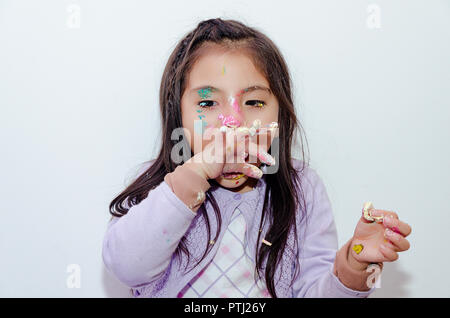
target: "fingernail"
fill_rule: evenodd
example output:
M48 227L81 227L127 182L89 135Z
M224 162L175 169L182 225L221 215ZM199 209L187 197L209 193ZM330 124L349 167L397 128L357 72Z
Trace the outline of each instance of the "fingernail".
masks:
M388 236L393 236L394 234L394 232L387 228L385 231L385 235Z
M261 126L261 121L258 119L256 119L253 123L253 127L255 127L255 129L259 129Z
M255 166L251 165L245 165L244 167L249 170L250 170L248 174L251 177L258 178L258 179L262 177L263 174L261 170Z
M390 215L386 215L384 218L385 222L386 220L385 224L389 226L392 226L393 224L393 217Z
M275 160L271 155L264 151L258 153L258 158L265 163L271 165L271 166L275 165Z
M369 212L369 214L375 221L375 222L379 223L383 223L384 215L384 214L380 212L373 209Z
M240 127L236 130L240 133L244 133L242 134L247 133L249 132L249 128L247 127Z
M382 214L382 213L374 209L371 209L370 211L370 215L373 216L381 216Z
M394 227L396 226L392 227L392 231L396 233L401 234L400 230L396 227Z

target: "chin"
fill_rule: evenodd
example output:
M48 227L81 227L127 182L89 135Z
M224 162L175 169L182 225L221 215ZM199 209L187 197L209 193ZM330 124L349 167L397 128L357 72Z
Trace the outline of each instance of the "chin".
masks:
M243 177L229 178L225 178L224 176L220 176L214 180L221 186L225 188L231 188L229 189L237 188L245 184L249 177L245 175L241 176Z

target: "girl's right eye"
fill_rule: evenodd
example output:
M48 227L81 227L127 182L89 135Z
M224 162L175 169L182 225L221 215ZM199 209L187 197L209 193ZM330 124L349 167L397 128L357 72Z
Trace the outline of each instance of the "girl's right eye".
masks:
M203 100L198 103L198 107L199 106L203 108L208 108L216 105L218 104L214 101L208 100Z

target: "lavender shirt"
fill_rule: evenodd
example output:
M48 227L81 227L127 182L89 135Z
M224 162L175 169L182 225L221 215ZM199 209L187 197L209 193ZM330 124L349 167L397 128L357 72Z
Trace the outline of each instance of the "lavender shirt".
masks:
M252 191L242 194L238 194L221 187L213 186L208 190L214 195L221 211L222 225L218 240L201 264L188 273L184 273L187 257L177 257L174 252L181 238L186 235L186 244L194 259L190 259L188 270L202 256L208 239L204 218L190 210L173 192L165 181L149 192L148 196L137 205L131 207L127 214L119 218L115 217L110 221L103 242L102 256L106 268L123 283L132 288L134 297L176 297L189 281L194 277L213 259L234 210L238 207L242 212L247 224L246 238L249 243L249 251L254 260L257 239L266 183L263 176ZM333 273L333 266L338 246L337 235L331 204L324 185L316 171L310 167L305 167L303 171L299 172L306 203L307 217L297 222L298 248L294 249L294 236L291 231L281 263L275 273L275 286L278 297L367 297L374 291L374 287L367 291L352 290L345 286ZM206 206L211 228L211 238L215 237L217 224L212 206L208 202ZM295 268L295 257L300 261L300 273L290 286ZM299 171L302 162L293 158L293 166ZM263 237L268 230L267 221L260 236Z

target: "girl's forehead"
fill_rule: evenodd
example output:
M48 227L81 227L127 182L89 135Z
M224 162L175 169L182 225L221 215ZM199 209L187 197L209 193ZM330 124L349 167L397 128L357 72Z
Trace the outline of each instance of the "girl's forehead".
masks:
M189 72L193 73L205 71L220 75L228 75L233 76L236 70L240 70L242 72L247 72L254 73L258 71L253 62L254 56L250 50L243 48L225 48L217 44L216 45L199 48L195 55L192 67Z
M209 44L204 47L199 48L194 59L192 66L186 75L185 92L194 96L198 94L202 96L211 96L214 94L239 94L253 91L266 92L271 93L269 81L263 74L254 64L254 57L248 49L243 47L234 47L232 48L224 47L218 44Z
M190 91L206 90L210 86L210 91L218 93L233 87L233 90L249 92L249 91L262 90L270 92L269 87L269 83L265 77L255 66L250 58L242 54L236 55L225 57L221 55L211 56L206 55L198 59L191 69L187 77L186 88Z
M198 67L211 67L213 64L221 67L225 64L231 64L229 65L238 64L243 65L249 68L254 68L255 70L255 65L253 63L252 58L248 53L234 50L228 51L216 50L212 49L203 51L197 58L195 64L194 62L193 68Z

